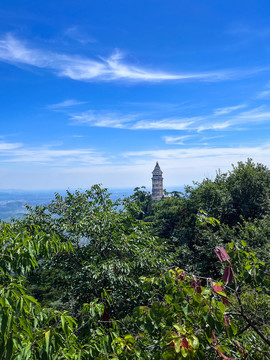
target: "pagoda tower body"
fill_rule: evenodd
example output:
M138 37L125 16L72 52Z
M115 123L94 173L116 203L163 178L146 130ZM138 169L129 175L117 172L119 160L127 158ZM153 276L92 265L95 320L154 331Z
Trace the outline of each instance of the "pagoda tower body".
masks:
M152 199L155 200L160 200L163 196L163 178L162 176L163 172L162 172L158 163L157 161L154 169L152 173L153 174L152 179Z

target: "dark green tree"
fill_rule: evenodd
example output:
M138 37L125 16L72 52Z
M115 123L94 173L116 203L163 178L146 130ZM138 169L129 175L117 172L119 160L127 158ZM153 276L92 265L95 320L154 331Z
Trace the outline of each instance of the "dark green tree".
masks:
M235 166L234 164L232 170L224 174L218 172L214 180L206 179L200 183L196 183L196 187L190 190L190 198L194 200L200 210L204 210L207 214L220 220L221 222L232 226L245 220L260 218L269 213L270 209L270 170L265 166L259 163L255 164L250 158L245 163L240 162Z
M134 191L132 195L128 197L127 201L127 205L129 201L132 205L130 206L130 210L136 218L140 220L144 219L151 213L152 203L152 197L150 192L146 190L146 187L142 186L143 187L138 187L134 188Z
M42 295L42 286L53 295L52 301L75 314L80 311L82 304L100 298L103 289L110 291L111 303L107 307L106 311L112 316L116 314L120 317L124 315L137 304L140 298L140 291L137 280L141 276L159 273L170 265L173 254L167 254L166 245L151 235L149 225L138 219L134 215L138 207L128 200L112 202L106 189L102 189L97 185L82 193L78 191L74 193L68 192L65 198L57 194L54 201L41 207L29 208L29 214L21 221L17 221L17 226L30 226L35 223L44 231L50 234L56 233L63 242L70 241L73 245L73 253L60 253L48 262L44 263L41 269L42 273L33 274L27 279L32 286L33 295L38 293L41 301L46 298L46 294ZM43 279L38 288L35 279ZM53 289L47 289L50 283L54 285ZM50 278L44 281L46 273ZM52 279L53 274L58 274Z

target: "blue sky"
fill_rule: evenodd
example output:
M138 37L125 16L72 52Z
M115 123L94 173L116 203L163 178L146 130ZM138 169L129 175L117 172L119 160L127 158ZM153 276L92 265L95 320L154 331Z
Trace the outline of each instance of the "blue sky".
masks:
M251 158L270 167L270 3L266 0L257 1L207 0L202 1L162 0L134 0L28 1L1 1L0 16L0 117L1 121L0 140L0 189L51 189L86 188L97 182L109 187L151 186L151 172L157 159L163 171L165 187L190 184L207 176L213 178L216 170L227 171L233 163Z

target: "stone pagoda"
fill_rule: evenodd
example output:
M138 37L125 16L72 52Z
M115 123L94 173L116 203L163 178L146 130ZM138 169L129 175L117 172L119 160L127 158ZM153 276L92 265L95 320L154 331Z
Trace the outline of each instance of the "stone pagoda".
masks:
M158 163L157 161L154 169L152 173L153 174L152 179L152 199L155 200L160 200L163 196L163 178L162 176L163 172L162 172Z

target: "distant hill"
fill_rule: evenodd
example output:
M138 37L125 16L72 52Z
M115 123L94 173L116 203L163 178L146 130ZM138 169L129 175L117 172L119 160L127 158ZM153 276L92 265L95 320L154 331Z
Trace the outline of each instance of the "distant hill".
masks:
M0 220L8 222L13 218L19 218L23 216L27 211L25 207L26 204L32 206L50 203L54 198L54 194L57 192L64 196L67 192L63 190L59 191L42 191L38 192L11 190L6 191L0 191ZM123 196L127 196L132 195L133 189L113 189L110 191L112 200L115 200Z

